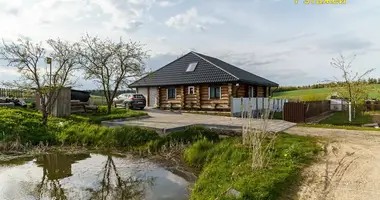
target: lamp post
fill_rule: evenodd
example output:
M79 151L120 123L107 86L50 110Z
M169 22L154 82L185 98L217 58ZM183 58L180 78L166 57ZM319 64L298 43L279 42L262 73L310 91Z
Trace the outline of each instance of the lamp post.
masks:
M50 76L50 86L49 84L50 88L52 84L52 58L48 57L46 59L47 64L51 65L50 66L50 71L49 74L50 72L49 78Z

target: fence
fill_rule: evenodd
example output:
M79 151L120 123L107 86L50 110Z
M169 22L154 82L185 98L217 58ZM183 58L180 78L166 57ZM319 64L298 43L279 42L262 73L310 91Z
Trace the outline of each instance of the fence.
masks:
M23 101L30 102L35 102L35 96L34 91L30 91L20 90L12 89L0 88L0 99L3 99L7 97L21 98L25 100Z
M24 98L26 96L26 92L21 90L17 90L11 89L0 88L0 97L9 97Z
M380 109L380 101L366 101L365 104L365 110L368 111L379 111Z
M288 100L282 99L275 99L263 98L257 97L259 98L232 98L232 103L231 112L232 116L238 117L247 115L248 111L252 112L252 116L256 116L257 118L257 115L261 110L270 108L269 109L273 112L282 112L284 104L289 101Z
M307 119L314 117L331 110L330 105L330 101L326 100L322 101L318 101L302 102L289 102L284 104L283 115L283 119L287 121L299 123L300 122L306 122Z

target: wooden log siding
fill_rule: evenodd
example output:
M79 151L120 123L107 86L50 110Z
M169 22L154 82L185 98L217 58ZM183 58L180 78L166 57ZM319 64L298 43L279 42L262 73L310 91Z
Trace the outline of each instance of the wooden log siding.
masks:
M202 103L201 108L212 109L214 105L215 106L220 109L223 108L228 108L229 100L228 89L228 85L221 85L221 98L219 99L209 99L209 87L211 86L212 88L212 85L208 86L210 85L202 85L200 89L201 101ZM214 85L217 87L218 87L218 85Z
M262 87L261 86L257 87L257 97L265 97L265 89L264 88L266 87Z
M242 84L239 84L239 86L236 86L236 84L233 84L232 87L232 93L233 97L237 98L246 97L247 97L246 94L246 85Z
M199 99L198 97L200 93L199 92L199 87L197 86L186 86L185 89L185 100L184 98L185 104L185 108L189 109L194 108L199 108L199 107L198 103ZM194 87L194 94L189 94L189 87Z
M179 108L181 107L182 99L182 86L178 86L173 88L176 88L176 98L174 99L168 99L167 93L167 89L172 88L170 87L161 87L160 90L160 107L165 108L170 108L170 104L172 104L172 107L175 108Z

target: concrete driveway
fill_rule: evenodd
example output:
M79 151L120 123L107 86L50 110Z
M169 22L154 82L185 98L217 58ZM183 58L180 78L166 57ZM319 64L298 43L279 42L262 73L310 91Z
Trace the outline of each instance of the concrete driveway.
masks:
M157 130L162 133L166 133L172 131L183 129L188 126L195 125L201 125L212 128L227 130L232 130L241 131L243 125L249 122L249 120L245 119L230 117L198 114L182 113L175 112L165 111L154 109L147 109L146 112L148 113L149 117L124 121L110 121L102 122L103 125L110 126L115 126L132 125L153 128ZM268 131L279 132L289 129L297 124L281 120L269 120L268 125ZM251 123L252 123L254 127L259 129L262 125L262 120L256 119L252 119Z

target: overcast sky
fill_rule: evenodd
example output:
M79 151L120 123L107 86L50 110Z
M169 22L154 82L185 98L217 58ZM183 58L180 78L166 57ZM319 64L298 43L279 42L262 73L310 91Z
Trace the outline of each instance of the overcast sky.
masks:
M371 76L380 78L380 0L346 0L347 5L304 5L301 0L297 6L292 0L102 0L0 0L0 39L13 40L22 37L37 41L41 41L58 37L72 41L77 40L86 33L102 37L131 39L143 42L152 57L146 62L149 69L156 70L179 56L192 50L224 60L244 69L283 85L300 85L317 83L339 75L338 71L332 68L329 63L333 57L337 57L341 53L348 55L356 54L357 58L354 63L355 70L378 68ZM0 80L16 79L18 74L15 70L4 67L0 62ZM94 88L93 84L83 81L82 88Z

